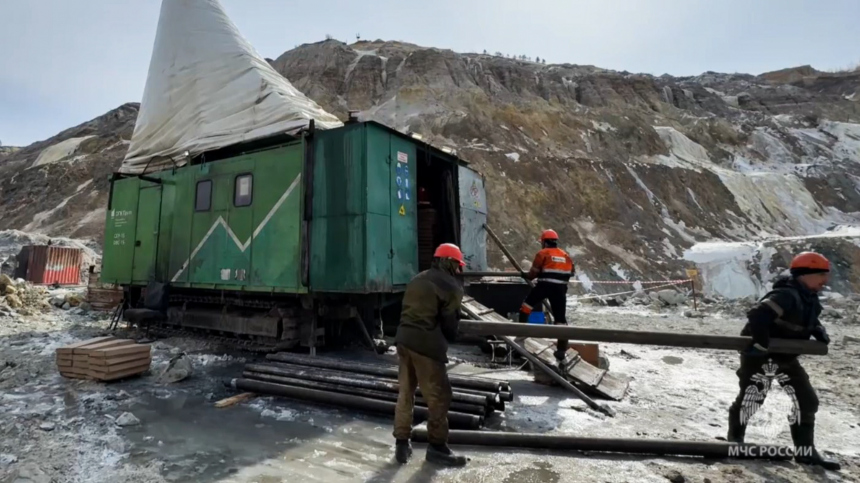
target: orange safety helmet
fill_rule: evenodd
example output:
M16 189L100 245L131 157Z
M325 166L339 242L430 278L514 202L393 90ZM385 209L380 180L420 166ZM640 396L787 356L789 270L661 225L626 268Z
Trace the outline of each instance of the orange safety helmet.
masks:
M440 245L436 250L433 257L440 258L449 258L458 261L461 267L466 265L461 251L458 246L450 243L446 243Z
M549 230L544 230L541 235L540 240L542 242L549 240L558 240L559 238L557 232L551 229L547 229Z
M828 259L819 253L813 252L802 252L793 258L790 265L791 272L802 272L807 274L812 273L830 272L830 263Z

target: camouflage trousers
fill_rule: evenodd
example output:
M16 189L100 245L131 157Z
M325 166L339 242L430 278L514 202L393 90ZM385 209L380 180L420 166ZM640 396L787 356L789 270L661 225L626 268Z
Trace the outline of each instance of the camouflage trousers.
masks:
M452 395L452 389L449 381L445 364L398 345L397 350L399 361L399 394L395 412L394 431L393 436L400 441L410 439L412 428L414 403L416 388L420 388L424 399L427 403L429 415L427 422L428 440L430 444L446 444L449 430L447 417Z
M736 373L739 379L740 392L729 410L730 423L744 428L752 416L765 399L768 387L772 384L778 384L792 388L796 413L792 424L811 426L815 424L815 416L819 407L819 400L809 380L809 376L796 357L774 357L772 361L765 357L756 357L742 356L740 366Z

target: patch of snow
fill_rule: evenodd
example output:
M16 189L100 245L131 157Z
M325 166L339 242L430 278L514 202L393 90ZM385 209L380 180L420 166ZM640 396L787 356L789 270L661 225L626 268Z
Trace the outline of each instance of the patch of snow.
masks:
M688 193L695 205L701 210L703 210L702 206L699 203L693 191L688 187L687 190Z
M606 122L599 122L592 120L591 122L594 128L602 132L613 132L618 130L610 124Z
M86 215L78 222L76 226L80 228L85 226L91 223L102 222L104 221L106 214L106 208L102 207L95 210L91 212Z
M75 193L61 201L57 206L52 209L41 212L34 215L33 220L22 228L25 231L33 231L38 233L38 230L43 227L44 222L52 217L57 212L65 207L71 199L75 197L78 193L76 191Z
M782 235L807 234L821 232L833 223L833 219L827 219L813 196L798 177L790 174L768 173L741 173L724 169L716 169L717 173L726 187L733 195L736 203L747 216L760 228L775 229Z
M31 166L32 167L47 165L63 161L75 154L81 143L95 136L91 135L88 136L70 138L50 146L42 150L36 160Z
M830 231L816 235L788 237L770 237L758 242L705 242L696 244L683 252L684 259L695 263L699 268L704 285L704 293L708 295L717 295L732 299L761 296L771 287L772 281L780 274L771 271L772 259L777 252L776 245L787 242L831 238L860 239L860 226L840 226Z
M588 276L584 271L577 271L576 278L581 284L584 289L589 292L593 289L594 285Z
M708 295L717 295L732 299L759 295L761 286L753 277L749 269L749 265L752 261L757 247L755 243L734 243L706 242L697 244L684 252L684 259L696 263L701 273L701 278L704 282L704 292Z
M77 187L75 192L78 193L88 186L93 183L93 179L91 179L81 184Z
M647 158L650 162L661 164L671 167L690 169L697 172L704 168L709 169L714 166L705 148L692 140L682 133L671 127L659 126L655 126L654 129L669 149L670 155L658 155Z
M828 121L821 121L819 128L821 131L833 136L838 140L834 146L834 153L841 158L846 158L850 161L860 164L860 124Z
M611 268L615 273L617 276L623 280L629 280L628 272L624 270L619 263L615 263L615 264L611 266Z
M505 156L509 159L515 162L519 162L520 158L520 154L515 152L511 152L513 153L507 153Z
M750 138L753 150L765 158L771 161L782 164L791 164L796 162L796 158L780 139L775 136L766 128L758 127L752 134Z

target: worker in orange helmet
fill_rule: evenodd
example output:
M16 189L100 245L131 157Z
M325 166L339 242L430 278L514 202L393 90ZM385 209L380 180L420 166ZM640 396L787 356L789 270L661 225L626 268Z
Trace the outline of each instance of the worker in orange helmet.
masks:
M558 234L553 230L549 229L542 232L540 239L543 248L536 255L531 267L525 278L529 280L536 280L537 282L524 301L519 312L519 322L526 322L534 309L541 310L544 300L548 300L551 307L555 325L566 325L566 310L568 283L575 272L574 264L570 256L564 251L558 247ZM569 344L566 339L558 339L556 349L555 356L558 361L563 361Z
M448 343L454 341L458 330L459 314L464 292L461 283L455 276L466 265L461 250L455 244L442 244L436 250L431 268L416 275L407 286L403 299L401 317L396 336L396 343L399 362L399 394L395 410L394 435L396 440L395 455L397 461L403 465L410 459L412 452L410 441L412 428L414 400L416 388L420 388L428 408L427 430L428 436L427 461L448 466L463 466L468 462L466 457L452 453L447 444L449 430L447 417L452 397L452 388L449 381L446 368Z
M808 340L811 336L827 345L831 340L818 318L822 308L818 296L828 282L831 263L823 255L813 252L803 252L794 257L790 265L790 276L777 279L772 288L748 314L748 321L740 335L753 337L749 348L741 353L740 366L737 372L741 389L729 412L729 427L727 439L731 442L743 443L747 423L764 401L768 390L775 381L794 390L788 392L793 399L792 412L789 416L790 430L795 447L795 460L802 464L817 465L829 470L840 470L839 463L826 459L814 448L815 417L819 406L819 400L806 372L799 362L797 355L768 353L770 338L798 339Z

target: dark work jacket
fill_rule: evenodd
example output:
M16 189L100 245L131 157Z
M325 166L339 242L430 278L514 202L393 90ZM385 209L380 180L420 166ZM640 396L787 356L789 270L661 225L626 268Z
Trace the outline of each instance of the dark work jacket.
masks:
M752 336L754 342L764 347L769 347L770 338L799 339L808 340L816 328L821 325L818 318L822 309L817 293L811 291L805 287L793 277L781 277L775 282L771 291L765 295L757 305L748 312L748 322L741 332L741 336ZM792 358L797 356L786 356Z
M460 308L463 296L463 289L459 281L452 275L453 270L448 261L434 262L434 267L415 276L407 286L404 296L401 317L396 336L396 344L422 355L447 364L448 341L453 342L457 334Z

